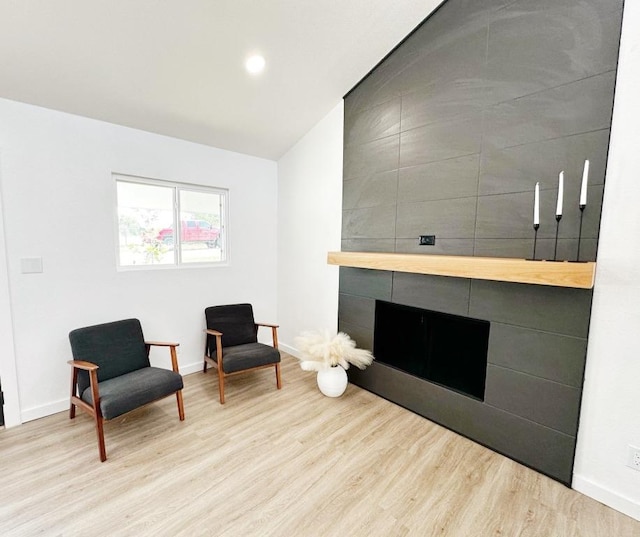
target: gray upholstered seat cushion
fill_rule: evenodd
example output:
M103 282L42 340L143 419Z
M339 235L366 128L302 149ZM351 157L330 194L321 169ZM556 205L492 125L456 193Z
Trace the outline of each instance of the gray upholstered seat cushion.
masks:
M278 350L271 346L259 343L249 343L242 345L238 345L231 347L223 347L223 369L224 373L232 373L238 371L280 362L280 354ZM215 353L213 356L215 360Z
M144 368L113 378L99 382L100 406L102 414L105 419L111 419L130 411L136 408L169 395L183 388L183 380L180 374L166 369L151 367ZM82 392L81 397L87 403L92 404L91 388L87 388Z

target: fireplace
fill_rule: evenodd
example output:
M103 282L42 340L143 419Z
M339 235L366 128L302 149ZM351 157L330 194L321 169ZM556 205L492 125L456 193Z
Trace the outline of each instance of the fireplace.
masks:
M374 354L378 361L413 375L483 401L484 399L490 322L377 300L375 307Z

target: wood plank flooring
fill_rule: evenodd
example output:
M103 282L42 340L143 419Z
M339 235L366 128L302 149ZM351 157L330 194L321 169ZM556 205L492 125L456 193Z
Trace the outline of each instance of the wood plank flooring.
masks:
M72 422L65 412L0 432L0 535L7 536L282 536L444 536L467 537L502 536L566 536L639 537L640 523L539 474L351 384L342 398L330 399L319 394L313 373L301 371L293 357L283 356L283 390L276 391L274 372L265 370L228 379L226 405L219 405L216 376L210 373L185 376L185 422L179 422L173 396L105 424L108 461L99 463L93 423L83 412Z

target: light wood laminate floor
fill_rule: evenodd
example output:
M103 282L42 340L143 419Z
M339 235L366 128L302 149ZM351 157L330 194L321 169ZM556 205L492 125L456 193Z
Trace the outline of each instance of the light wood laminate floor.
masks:
M283 356L283 389L277 392L272 369L228 379L226 405L219 405L216 376L210 373L185 376L185 422L179 422L173 396L106 424L107 462L99 463L93 421L83 413L71 422L65 412L0 432L0 535L6 536L296 536L454 536L459 537L510 536L575 536L628 537L640 535L640 523L535 472L351 384L342 398L330 399L318 393L313 373L300 371L295 358Z

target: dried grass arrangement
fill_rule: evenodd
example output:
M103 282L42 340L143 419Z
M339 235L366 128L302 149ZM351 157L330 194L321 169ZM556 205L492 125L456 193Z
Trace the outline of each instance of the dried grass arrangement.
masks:
M303 370L312 371L319 371L339 365L346 370L351 364L362 370L373 362L374 357L370 351L356 348L356 343L345 333L341 332L333 336L327 331L306 331L295 339L295 343L302 356L300 365Z

